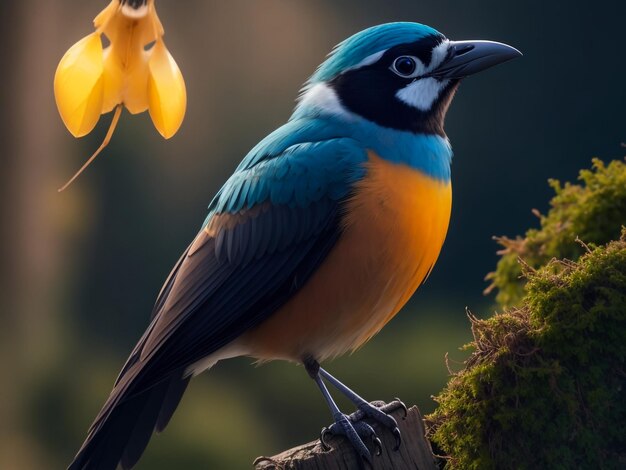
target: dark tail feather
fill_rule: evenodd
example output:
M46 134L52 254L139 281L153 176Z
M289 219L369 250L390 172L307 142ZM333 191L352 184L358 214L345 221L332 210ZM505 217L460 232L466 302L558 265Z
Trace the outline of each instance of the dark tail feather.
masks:
M154 431L164 429L174 412L189 382L189 378L182 378L180 373L169 378L148 389L127 398L123 395L131 395L124 389L112 393L99 416L93 425L86 440L67 470L115 470L119 464L125 469L130 469L136 464L144 451Z
M165 429L179 404L182 397L189 383L191 376L189 376L180 380L171 380L156 422L156 431L161 432Z

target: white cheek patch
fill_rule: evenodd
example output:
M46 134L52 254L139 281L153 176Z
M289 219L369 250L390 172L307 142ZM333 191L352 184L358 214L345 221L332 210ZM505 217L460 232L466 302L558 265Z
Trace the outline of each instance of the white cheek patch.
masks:
M427 71L429 72L440 65L444 60L447 56L449 47L449 40L445 39L437 46L432 50L431 56L431 60Z
M352 119L354 115L343 107L335 91L323 82L321 82L314 85L301 96L299 106L302 107L308 107L317 109L321 111L348 119Z
M439 96L441 92L448 84L450 80L445 80L441 81L434 78L430 77L416 80L398 91L395 96L401 101L408 105L416 108L422 111L426 111L430 110L433 104Z
M396 93L396 97L405 104L416 108L422 111L429 111L441 92L448 84L450 80L439 80L431 77L425 78L419 78L419 76L429 73L440 65L447 57L449 45L447 38L433 49L430 63L418 75L418 79L401 89Z

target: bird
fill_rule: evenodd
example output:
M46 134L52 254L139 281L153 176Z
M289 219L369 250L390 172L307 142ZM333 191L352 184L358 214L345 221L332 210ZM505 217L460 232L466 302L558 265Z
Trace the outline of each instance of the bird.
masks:
M451 147L444 130L444 118L461 79L521 55L516 48L493 41L452 41L433 28L416 22L395 22L368 27L339 43L305 83L290 119L251 149L211 201L202 227L175 265L157 297L150 322L122 368L112 390L68 469L130 469L138 462L153 433L165 429L192 378L224 359L245 356L261 361L284 360L302 365L324 396L334 421L327 431L346 437L363 462L373 459L366 441L380 442L371 426L340 411L326 384L347 397L363 413L391 430L400 446L402 440L395 419L354 392L320 366L322 362L359 348L392 319L429 275L444 243L451 213Z

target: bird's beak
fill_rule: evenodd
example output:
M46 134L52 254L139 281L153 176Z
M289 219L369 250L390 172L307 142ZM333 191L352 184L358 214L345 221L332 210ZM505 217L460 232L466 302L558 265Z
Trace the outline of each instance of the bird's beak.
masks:
M435 69L428 75L434 77L446 79L460 79L484 70L493 66L523 55L522 53L513 47L502 43L490 41L476 40L478 41L451 41L449 45L447 58Z

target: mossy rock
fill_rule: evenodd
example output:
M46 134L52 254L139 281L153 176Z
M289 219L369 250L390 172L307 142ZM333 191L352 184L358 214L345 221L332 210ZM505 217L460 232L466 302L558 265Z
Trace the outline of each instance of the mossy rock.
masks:
M454 374L447 386L436 398L439 407L427 418L430 439L448 457L446 469L609 469L626 468L626 241L624 232L620 240L593 249L579 243L584 254L577 262L553 260L539 270L526 269L527 291L523 304L486 320L479 320L470 315L474 337L469 347L474 349L463 370Z
M494 272L488 274L486 278L492 282L487 291L498 290L496 300L502 308L519 305L524 295L525 280L521 274L520 258L533 269L546 265L552 258L576 260L584 253L584 249L575 239L580 239L591 245L600 245L619 238L622 225L626 224L626 164L622 161L612 161L608 166L598 159L594 159L592 169L580 171L579 179L582 184L561 183L555 179L549 182L556 194L550 202L550 209L546 216L534 211L540 217L540 229L529 229L525 236L512 239L505 237L495 238L504 247L499 253L501 257Z

